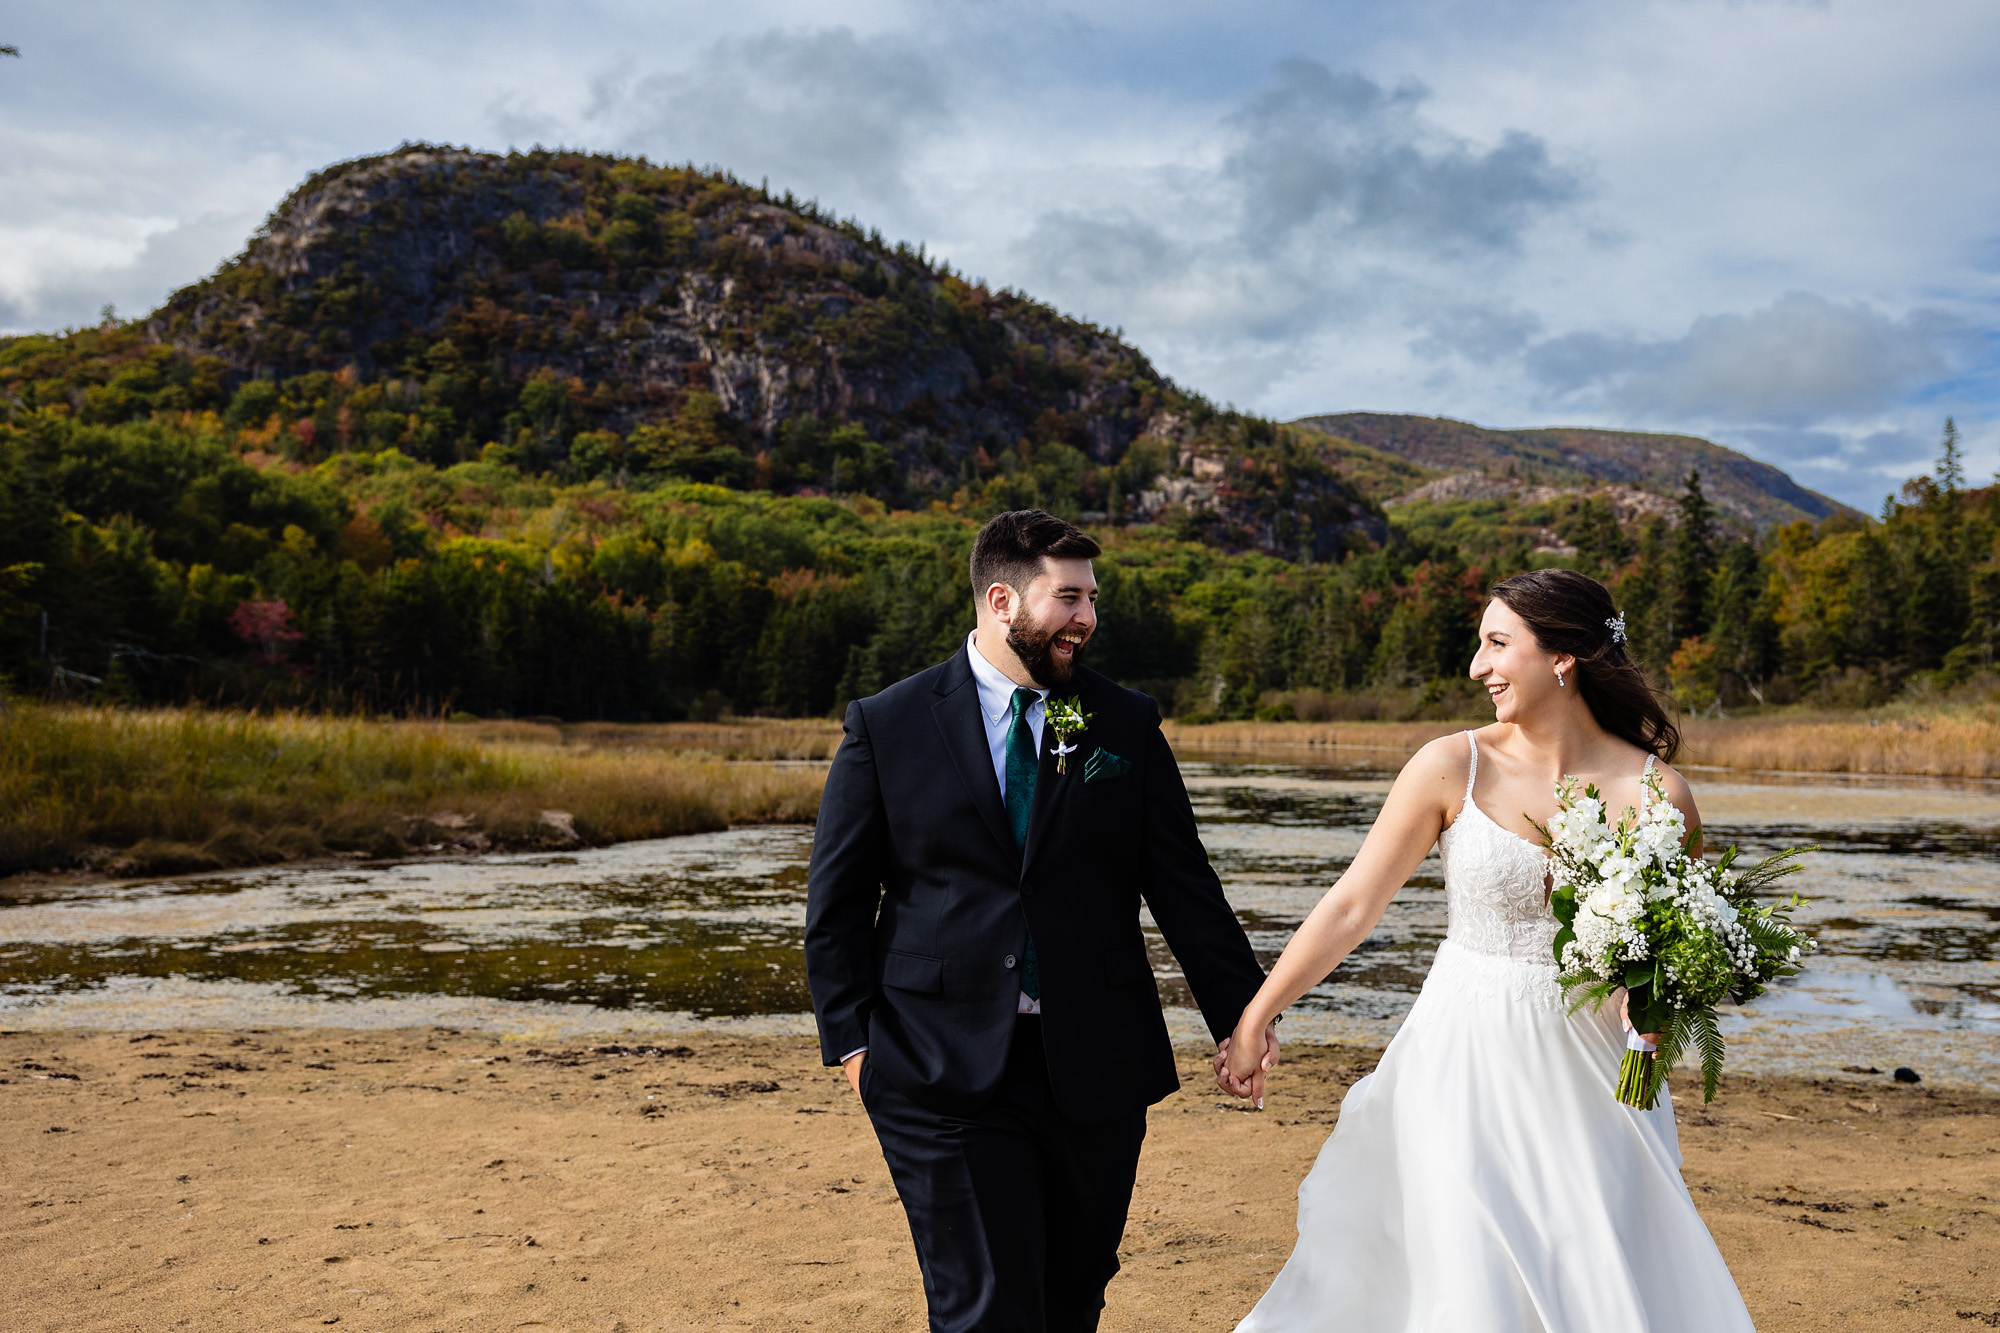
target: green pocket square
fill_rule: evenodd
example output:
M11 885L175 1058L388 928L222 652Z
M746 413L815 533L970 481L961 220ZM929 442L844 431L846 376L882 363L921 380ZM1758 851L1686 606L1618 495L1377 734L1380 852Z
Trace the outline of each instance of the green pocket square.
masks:
M1100 747L1093 751L1086 761L1084 772L1084 782L1090 782L1121 777L1130 772L1132 765L1130 761Z

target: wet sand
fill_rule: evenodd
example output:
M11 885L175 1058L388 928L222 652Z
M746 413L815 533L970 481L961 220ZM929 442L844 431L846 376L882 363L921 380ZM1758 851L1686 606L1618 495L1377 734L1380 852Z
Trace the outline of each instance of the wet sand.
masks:
M577 1329L922 1329L923 1299L905 1224L864 1117L838 1077L798 1038L647 1038L567 1047L445 1031L15 1033L0 1035L0 1317L6 1329ZM1898 1086L1882 1076L1830 1080L1732 1079L1715 1105L1680 1102L1687 1179L1762 1329L1965 1329L2000 1325L2000 1097ZM1376 1057L1355 1047L1293 1049L1260 1115L1207 1090L1201 1053L1183 1051L1185 1090L1154 1109L1123 1259L1103 1325L1106 1330L1228 1330L1289 1253L1295 1187L1336 1118L1339 1095Z

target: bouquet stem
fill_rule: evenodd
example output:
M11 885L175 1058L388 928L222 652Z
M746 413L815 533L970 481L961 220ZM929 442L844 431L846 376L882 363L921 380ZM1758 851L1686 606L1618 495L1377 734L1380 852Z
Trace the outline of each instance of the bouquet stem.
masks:
M1616 1096L1621 1103L1643 1110L1650 1110L1657 1101L1658 1088L1653 1079L1653 1066L1656 1056L1650 1052L1627 1050L1621 1063Z
M1657 1104L1661 1083L1656 1066L1655 1046L1634 1030L1627 1035L1627 1046L1621 1063L1616 1092L1617 1099L1622 1103L1643 1110L1650 1110Z

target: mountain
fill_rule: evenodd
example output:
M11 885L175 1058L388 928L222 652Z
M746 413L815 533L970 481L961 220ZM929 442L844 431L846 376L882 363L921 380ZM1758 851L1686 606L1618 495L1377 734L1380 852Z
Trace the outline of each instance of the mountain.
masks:
M564 151L501 155L413 144L316 174L285 200L241 254L143 320L0 339L0 690L71 699L305 705L388 713L644 718L831 714L955 650L970 625L963 552L983 517L1036 504L1094 525L1106 545L1093 663L1184 716L1454 717L1483 703L1464 673L1491 580L1540 564L1571 563L1609 585L1639 655L1690 709L1809 698L1834 707L1985 685L2000 635L2000 488L1964 491L1953 468L1912 480L1883 522L1851 517L1771 469L1696 439L1578 431L1497 431L1416 417L1334 416L1290 425L1222 409L1170 381L1120 338L1015 293L985 289L916 250L722 174ZM1746 525L1831 512L1815 530L1756 545L1730 534L1672 543L1650 522L1697 463L1713 496Z
M1442 476L1413 499L1492 498L1503 479L1523 487L1593 489L1607 486L1673 495L1691 470L1700 470L1704 492L1722 514L1754 530L1803 519L1814 521L1837 514L1858 516L1858 511L1795 483L1783 470L1697 437L1582 428L1490 429L1445 418L1375 413L1347 413L1303 417L1290 424L1400 457Z
M82 422L114 423L172 410L215 410L251 449L296 462L389 449L440 467L478 458L571 482L601 478L638 488L676 479L791 494L866 495L899 509L1044 506L1087 522L1154 523L1225 550L1327 559L1389 538L1383 504L1466 472L1561 487L1608 483L1671 495L1695 465L1723 513L1753 528L1843 510L1769 466L1696 438L1579 430L1494 431L1434 418L1364 414L1308 417L1289 427L1217 407L1162 375L1138 348L1023 295L970 282L922 251L721 173L578 152L487 153L410 143L317 172L280 204L242 253L135 326L0 341L0 395L16 407L65 402Z
M682 479L791 493L867 494L901 508L948 502L1037 505L1118 521L1170 521L1225 548L1327 556L1386 537L1387 525L1321 454L1267 422L1220 410L1165 379L1138 349L1017 293L988 290L914 249L721 174L573 152L485 153L419 144L322 170L285 199L239 257L173 297L143 324L146 340L208 367L230 393L229 420L296 436L306 452L392 448L437 464L484 456L568 478Z

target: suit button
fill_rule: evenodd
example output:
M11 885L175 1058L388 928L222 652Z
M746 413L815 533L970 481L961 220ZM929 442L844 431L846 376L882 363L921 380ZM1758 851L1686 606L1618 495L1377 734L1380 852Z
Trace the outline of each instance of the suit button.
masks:
M1013 970L1017 965L1017 957L1013 954L1007 954L1003 960L1003 965L1006 969Z

